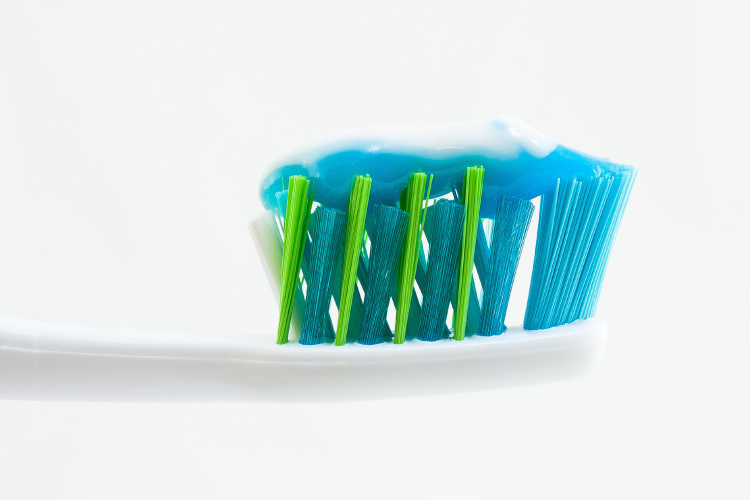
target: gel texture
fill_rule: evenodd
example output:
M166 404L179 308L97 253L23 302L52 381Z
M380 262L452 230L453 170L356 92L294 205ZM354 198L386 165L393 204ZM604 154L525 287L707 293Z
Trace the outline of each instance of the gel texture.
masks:
M480 165L485 168L480 217L494 217L498 199L508 195L528 200L553 190L557 179L588 178L606 172L618 173L630 168L605 159L589 156L557 144L519 120L509 117L413 128L385 128L356 131L302 150L272 165L261 183L260 196L266 209L278 209L277 195L282 192L282 180L294 175L304 175L314 183L314 200L327 207L346 211L354 178L358 175L370 175L372 180L369 204L395 205L413 172L422 172L434 175L431 197L438 197L456 190L460 193L466 167Z

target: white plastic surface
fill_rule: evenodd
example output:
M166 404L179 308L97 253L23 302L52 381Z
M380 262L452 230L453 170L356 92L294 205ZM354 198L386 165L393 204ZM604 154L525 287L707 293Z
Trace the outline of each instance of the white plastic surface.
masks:
M606 323L592 319L541 331L528 332L519 328L510 328L501 335L487 338L475 336L460 342L449 340L434 342L412 341L402 345L385 344L366 346L356 344L304 346L295 343L279 346L266 339L143 332L52 324L0 316L0 399L88 401L239 401L324 402L381 399L444 394L524 386L576 378L589 374L603 357L606 340Z

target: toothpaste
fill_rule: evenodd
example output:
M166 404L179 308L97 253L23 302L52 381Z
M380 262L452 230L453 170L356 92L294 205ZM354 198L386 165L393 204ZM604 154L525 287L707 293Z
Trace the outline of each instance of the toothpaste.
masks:
M430 197L438 197L461 189L465 171L468 166L481 166L485 168L480 217L493 217L498 198L512 196L529 200L554 189L557 179L586 178L609 172L617 173L630 168L605 159L589 156L560 145L516 118L500 117L490 119L411 128L376 128L357 130L319 142L285 157L271 166L261 182L260 193L261 199L267 209L278 209L278 195L283 191L282 180L294 175L304 175L314 183L314 200L327 207L346 210L353 181L357 175L369 175L372 179L369 204L396 205L412 173L421 172L434 176Z

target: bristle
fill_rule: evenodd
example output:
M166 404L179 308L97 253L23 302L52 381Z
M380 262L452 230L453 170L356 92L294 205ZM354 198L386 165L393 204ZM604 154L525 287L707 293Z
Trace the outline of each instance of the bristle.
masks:
M486 235L484 228L483 219L480 218L477 227L477 232L474 259L474 265L481 285L483 288L489 263L489 250ZM481 318L481 310L478 291L475 284L474 280L471 280L471 286L469 296L469 306L467 314L466 328L465 335L470 336L478 331ZM456 298L457 300L457 282L452 293L451 303L455 311L457 307ZM457 190L453 189L453 199L460 200Z
M299 175L288 178L288 190L277 193L279 221L270 210L249 224L273 293L281 304L276 342L282 344L299 336L301 344L318 344L322 342L374 344L392 337L397 345L409 338L432 341L448 337L451 329L445 323L451 303L454 339L461 340L474 332L484 336L502 334L510 295L533 208L530 201L512 198L500 199L492 229L491 246L479 217L484 168L471 166L466 172L460 202L441 198L428 208L432 176L415 172L402 193L400 208L377 205L364 232L371 182L369 176L355 178L347 214L320 206L311 217L311 181ZM534 263L523 328L530 330L549 328L595 315L607 262L637 172L633 169L623 169L615 173L604 173L591 178L559 180L553 192L542 195ZM391 298L396 306L395 332L391 332L386 319ZM332 296L338 307L338 321L334 330L329 311ZM482 292L481 307L477 288L480 283ZM479 281L475 283L474 268Z
M478 330L481 314L477 289L472 279L469 296L469 306L467 314L466 327L465 332L467 336L473 334ZM426 289L427 284L426 275L427 269L426 260L423 255L420 255L420 266L417 270L416 281L421 290ZM427 209L427 216L425 220L425 236L430 245L432 244L433 232L433 220L432 213L435 205L433 204ZM477 243L475 253L475 261L482 256L480 245L483 244L486 246L486 240L481 223L478 227ZM450 302L455 312L457 306L456 302L457 294L457 280L454 280L450 296ZM450 336L451 332L447 324L444 333L444 337ZM453 200L459 200L458 196L454 194ZM407 326L407 338L409 338L409 329Z
M456 307L454 314L455 327L454 332L454 339L461 340L465 338L470 294L473 279L474 257L479 219L479 211L482 193L484 168L480 167L468 167L464 179L463 201L466 208L466 213L464 224L463 238L458 271Z
M427 262L427 258L424 251L424 247L420 247L420 253L414 282L421 292L427 290L427 270L428 266ZM411 304L410 315L413 311L417 326L410 331L411 325L407 324L407 339L417 338L421 321L421 312L422 306L416 299L416 292L414 295L415 299ZM436 203L427 207L426 212L424 228L424 236L430 246L432 245L432 241L434 230L434 216ZM451 335L451 331L446 323L442 334L443 338L447 338ZM455 298L455 278L451 287L451 299Z
M311 269L311 264L313 261L313 249L317 243L309 238L309 230L308 232L308 240L305 246L300 266L302 274L301 284L307 281L312 274ZM330 314L326 311L324 322L325 333L324 334L324 338L329 339L327 338L333 339L335 336L335 329L331 320ZM302 316L304 316L304 306L303 308L303 312Z
M474 261L479 280L483 288L486 287L486 280L489 270L490 253L486 233L483 226L483 220L480 219L478 227Z
M355 286L351 298L351 304L346 335L346 342L355 342L358 340L363 311L363 299L359 291L358 287ZM340 310L341 306L342 272L342 267L340 264L336 270L333 288L333 296L336 307ZM367 290L366 269L361 254L357 270L357 279L361 282L364 289ZM326 331L325 342L335 342L336 335L334 328L330 332Z
M486 236L481 220L478 224L474 260L474 266L477 271L477 275L480 279L483 288L486 269L488 267L489 255L489 251ZM465 335L468 336L478 332L481 320L481 308L478 291L474 280L472 278L469 299L469 306L467 314L466 329ZM456 294L454 292L453 299L455 303Z
M280 298L280 313L277 334L277 344L283 344L288 342L293 307L298 286L301 261L307 239L307 231L312 200L312 193L307 194L310 189L310 182L304 176L292 176L289 180L289 188L284 226L284 243L282 256Z
M581 180L558 181L553 193L542 195L535 259L524 324L525 328L530 330L547 328L594 316L608 258L635 176L635 169L615 174L606 174Z
M252 220L249 225L250 230L274 298L280 304L281 269L282 265L283 241L273 211L268 210ZM290 340L297 340L300 334L305 305L305 301L302 293L295 293L295 297L289 336Z
M589 273L598 265L596 234L604 234L607 225L611 223L606 215L606 205L612 206L613 199L609 199L614 181L614 177L600 177L596 179L582 181L577 203L580 207L572 221L569 231L573 236L569 236L557 266L557 275L554 285L545 297L546 301L542 303L543 310L541 327L546 329L546 325L567 323L566 316L573 311L571 306L576 299L575 291L580 285L582 290L590 285ZM587 261L595 266L586 270L585 266ZM584 292L579 298L589 297L591 292ZM604 222L601 226L597 223L600 219ZM583 314L579 309L575 315ZM570 241L572 237L575 245Z
M501 199L498 204L494 221L491 242L489 267L483 287L482 315L478 335L488 336L501 334L506 328L504 323L510 294L525 238L534 209L533 204L529 201L516 198L507 197Z
M479 301L478 291L472 278L470 281L470 290L468 296L468 307L466 315L465 330L465 336L470 336L478 331L481 319L481 307ZM456 279L451 296L451 304L455 311L457 308L457 294L458 282ZM454 329L455 327L455 314L454 316Z
M465 209L460 203L440 199L434 206L433 227L438 228L434 233L430 242L426 281L426 286L423 290L423 298L418 337L420 340L435 341L443 338L453 283L455 283L459 251L461 247Z
M371 182L369 177L357 176L351 193L347 215L347 223L341 281L341 297L336 335L335 345L340 346L346 344L352 301L356 284L357 270L360 260L364 228Z
M310 230L312 238L312 258L309 264L309 270L306 274L307 286L306 304L299 344L312 345L322 343L324 339L325 323L330 319L328 314L331 301L335 270L339 265L342 244L346 222L346 214L340 211L319 206L311 217Z
M368 277L367 290L364 302L364 310L358 343L369 345L383 342L383 328L386 322L386 317L393 283L397 275L400 256L406 229L407 216L405 212L395 207L389 207L382 205L374 205L373 210L373 219L371 239L371 252L368 261Z
M426 259L422 248L420 246L420 254L417 260L415 280L411 287L407 291L411 294L406 321L406 327L404 333L404 340L411 340L417 337L420 319L421 307L416 291L416 286L422 288L426 287ZM399 295L399 280L398 278L393 282L392 295L393 301L396 308L396 314L398 319ZM399 269L402 264L399 262Z
M608 205L603 208L603 216L610 222L603 227L601 232L594 236L595 240L592 246L594 257L590 259L582 274L581 282L586 284L577 295L589 298L581 307L579 314L581 318L588 318L594 316L597 308L605 272L613 244L627 204L637 173L636 169L630 169L615 177L608 199ZM575 314L572 309L568 315Z
M396 323L394 338L395 345L405 342L407 322L409 318L409 312L414 292L414 284L420 249L426 208L433 176L430 176L429 184L425 194L425 186L427 182L427 176L423 173L416 173L411 176L408 188L405 196L402 195L402 208L408 215L407 233L404 239L403 249L399 269Z

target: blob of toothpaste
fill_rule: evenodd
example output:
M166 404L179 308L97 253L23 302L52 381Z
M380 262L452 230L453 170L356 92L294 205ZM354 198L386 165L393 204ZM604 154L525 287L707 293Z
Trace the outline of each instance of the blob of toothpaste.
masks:
M593 157L559 145L513 116L490 119L411 128L375 128L352 131L299 150L272 165L261 182L260 197L267 210L279 208L277 195L283 192L282 180L294 175L302 175L313 181L315 201L327 207L346 211L354 178L358 175L369 175L372 179L369 204L396 205L412 173L421 172L433 175L431 198L462 191L463 175L469 166L481 166L485 168L480 216L489 218L494 215L498 199L508 195L529 200L554 189L557 179L588 178L607 172L618 173L630 168L602 158Z

